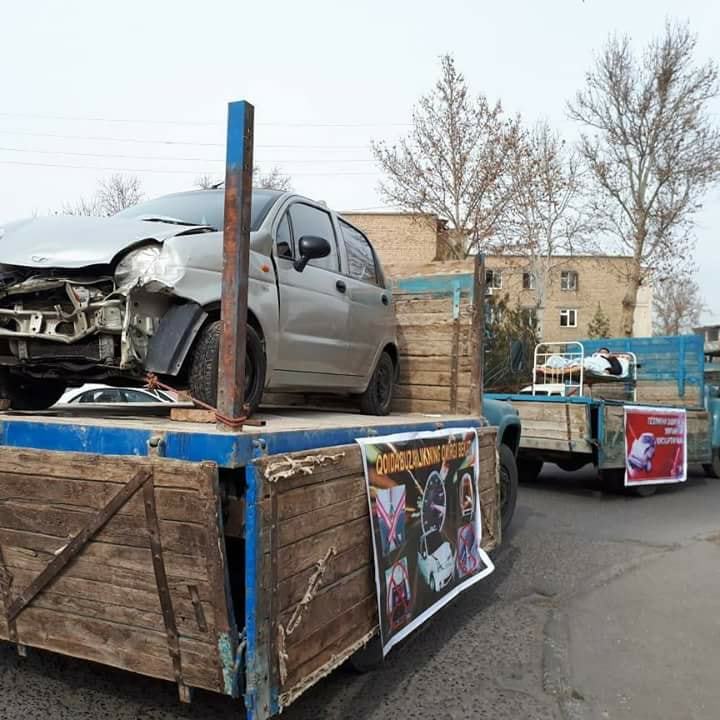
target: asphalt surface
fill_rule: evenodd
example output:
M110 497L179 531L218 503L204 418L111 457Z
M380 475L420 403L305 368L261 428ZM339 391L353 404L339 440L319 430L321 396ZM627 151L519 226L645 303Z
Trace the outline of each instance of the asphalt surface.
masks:
M282 715L288 720L373 720L383 718L455 720L465 718L632 720L713 720L720 715L720 686L715 678L720 652L720 615L717 601L720 589L720 481L708 481L696 469L685 486L661 489L653 498L638 498L603 494L593 473L568 474L548 465L537 483L521 486L515 520L497 560L497 572L465 594L391 654L382 670L360 676L343 668L318 684ZM174 686L95 665L31 650L25 659L6 646L0 650L0 720L111 718L121 720L193 718L197 720L242 717L241 704L206 693L196 693L192 706L180 706Z

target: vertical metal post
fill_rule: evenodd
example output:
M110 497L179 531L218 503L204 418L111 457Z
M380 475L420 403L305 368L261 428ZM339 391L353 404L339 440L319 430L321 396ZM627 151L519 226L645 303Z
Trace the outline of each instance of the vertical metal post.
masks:
M479 253L475 256L473 290L473 307L471 331L471 360L470 413L478 417L482 416L483 377L484 359L485 311L485 259L483 254Z
M228 420L240 423L244 416L246 339L247 316L253 157L254 118L254 107L245 101L228 103L228 114L224 219L221 309L222 330L219 347L218 392L218 413Z

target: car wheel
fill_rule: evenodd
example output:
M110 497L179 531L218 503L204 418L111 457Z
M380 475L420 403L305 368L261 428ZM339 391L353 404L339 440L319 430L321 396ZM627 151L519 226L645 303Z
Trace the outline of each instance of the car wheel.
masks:
M10 408L17 410L26 410L30 411L47 409L56 403L64 393L66 388L65 384L56 380L46 380L16 379L11 377L9 381Z
M392 400L395 371L394 363L388 352L382 352L366 390L360 397L360 406L362 411L367 414L382 416L389 413Z
M720 449L715 448L712 453L712 458L711 463L705 464L702 466L707 477L718 479L720 479Z
M523 482L533 482L537 480L542 470L544 464L542 460L533 456L521 456L517 461L517 465L519 480Z
M191 395L197 399L214 407L217 407L218 381L219 347L222 324L219 320L206 325L201 331L192 352L189 374L189 387ZM246 331L245 403L248 407L248 413L252 414L260 404L264 388L266 371L266 359L262 342L257 332L252 326L248 325Z
M518 487L518 470L514 454L510 447L502 443L499 448L500 470L500 493L501 525L503 535L508 529L513 517L517 501Z

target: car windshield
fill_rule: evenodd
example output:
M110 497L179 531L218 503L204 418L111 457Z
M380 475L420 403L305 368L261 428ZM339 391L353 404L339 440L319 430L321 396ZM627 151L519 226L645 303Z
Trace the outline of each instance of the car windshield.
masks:
M162 222L181 223L191 225L206 225L218 230L223 229L224 207L224 190L199 190L191 192L168 195L141 203L116 213L116 217L135 219L151 219ZM255 231L260 227L268 212L281 193L273 190L253 190L251 210L251 231Z

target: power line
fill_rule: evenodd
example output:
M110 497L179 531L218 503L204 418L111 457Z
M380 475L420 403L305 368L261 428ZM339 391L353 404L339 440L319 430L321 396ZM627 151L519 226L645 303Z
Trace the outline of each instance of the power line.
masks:
M197 170L144 168L123 168L99 166L76 165L61 163L50 163L8 160L0 159L0 164L9 165L35 167L46 167L87 170L133 173L181 174L189 174L196 175L201 171ZM340 176L374 176L378 173L370 172L331 172L306 172L292 173L293 176L327 176L331 177Z
M219 158L185 157L154 155L138 155L82 152L59 150L43 150L0 146L0 151L9 152L38 154L43 155L55 155L102 158L129 159L137 160L186 161L212 163L224 163L225 159ZM346 159L326 159L322 160L310 159L276 159L270 158L258 162L267 164L278 163L282 164L305 163L317 164L338 163L373 163L375 160L354 158Z
M80 140L114 142L121 142L135 144L176 145L204 147L226 147L225 143L215 143L158 139L133 138L99 135L80 135L53 133L47 133L19 130L0 129L0 134L72 140ZM359 145L316 145L294 144L255 144L255 148L331 150L369 149L369 144Z
M0 112L0 116L49 120L114 123L124 124L171 125L185 126L224 127L222 124L203 121L140 119L51 115L27 113ZM411 123L377 122L373 123L315 122L306 123L300 122L257 122L257 126L280 127L315 128L334 127L357 128L380 127L408 127Z

